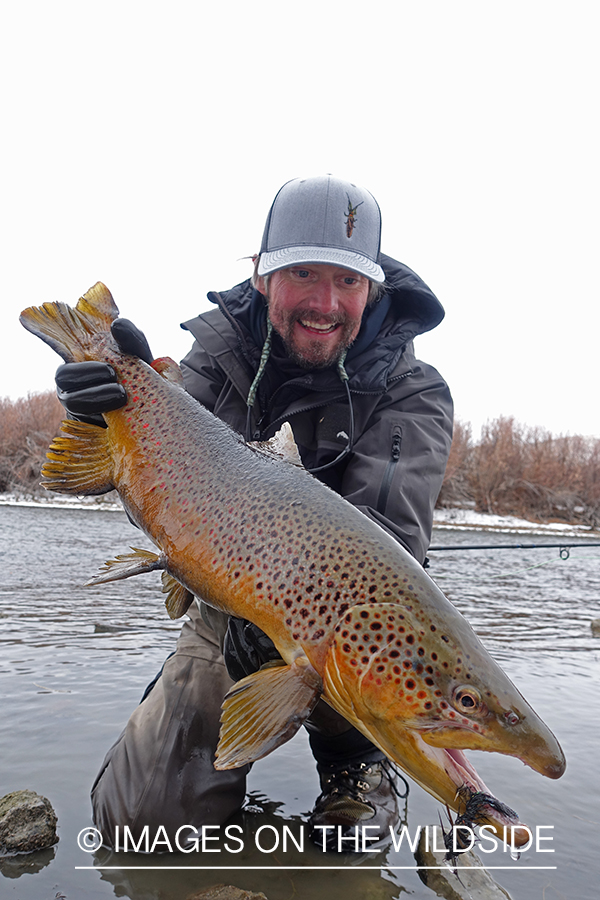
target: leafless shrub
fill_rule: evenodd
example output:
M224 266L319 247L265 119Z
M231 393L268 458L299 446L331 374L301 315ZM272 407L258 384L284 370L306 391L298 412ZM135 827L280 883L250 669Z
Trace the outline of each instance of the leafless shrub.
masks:
M472 440L472 433L470 424L463 423L459 420L454 420L453 439L443 484L438 501L438 506L444 507L461 505L472 501L472 496L469 479L473 449Z
M36 490L40 479L40 472L49 444L58 431L61 421L64 417L64 411L53 390L44 393L32 394L14 401L7 398L0 398L0 491L4 492L16 489Z
M479 442L465 441L464 426L459 428L457 447L453 445L447 473L439 503L447 505L468 501L479 511L505 515L516 515L538 521L556 520L581 523L596 527L600 524L600 440L578 436L555 436L545 429L523 426L510 417L500 417L484 425Z

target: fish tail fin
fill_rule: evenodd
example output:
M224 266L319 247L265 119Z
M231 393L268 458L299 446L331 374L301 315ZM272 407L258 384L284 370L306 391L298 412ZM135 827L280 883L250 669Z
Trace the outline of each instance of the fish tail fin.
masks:
M86 359L86 349L92 336L102 332L110 333L110 326L113 320L118 317L119 311L109 290L99 281L82 296L74 309L63 302L47 302L37 307L33 306L26 309L20 315L21 324L29 331L39 337L61 356L67 362L76 362Z
M52 442L47 453L47 460L42 469L42 486L46 489L61 493L84 495L92 495L105 493L113 487L113 466L108 439L108 430L102 427L74 420L64 420L61 426L61 430Z

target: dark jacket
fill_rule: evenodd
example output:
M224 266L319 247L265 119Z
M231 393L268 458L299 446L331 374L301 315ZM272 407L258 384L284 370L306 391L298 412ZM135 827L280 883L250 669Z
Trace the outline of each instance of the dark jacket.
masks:
M355 439L350 453L317 476L385 528L422 563L429 545L434 504L440 491L451 442L452 403L448 387L437 371L414 357L412 339L438 325L445 313L435 295L413 271L397 261L381 256L387 289L382 299L366 310L359 334L345 361L355 426ZM336 459L348 444L350 413L347 392L336 369L304 370L287 358L281 339L274 333L271 353L249 417L246 401L258 367L266 332L266 308L264 298L247 281L226 292L207 295L219 307L182 324L196 339L191 351L181 363L187 391L237 431L253 441L270 438L288 420L305 466L312 470Z

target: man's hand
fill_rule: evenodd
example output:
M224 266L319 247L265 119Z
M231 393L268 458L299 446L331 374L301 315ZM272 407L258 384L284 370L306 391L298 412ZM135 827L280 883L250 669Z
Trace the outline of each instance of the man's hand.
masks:
M242 619L230 617L223 647L223 655L228 673L233 680L237 681L257 671L262 665L273 660L282 658L270 638L254 624Z
M147 340L143 332L136 327L130 320L123 318L116 318L111 325L111 332L119 347L123 353L139 357L146 363L151 364L154 358L152 354Z
M122 407L128 401L124 387L118 383L115 371L109 364L97 361L86 361L75 363L65 363L58 368L55 376L58 398L70 417L104 427L105 423L102 414ZM149 364L153 359L148 342L143 333L129 320L119 317L111 324L111 331L121 351L126 354L136 356Z

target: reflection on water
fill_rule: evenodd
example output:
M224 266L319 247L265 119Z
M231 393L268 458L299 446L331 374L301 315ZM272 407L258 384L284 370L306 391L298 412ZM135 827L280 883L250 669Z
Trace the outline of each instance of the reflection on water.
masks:
M230 823L241 837L234 839L244 846L235 856L230 853L225 861L217 857L208 862L206 853L195 859L189 855L175 854L169 856L168 865L180 867L211 864L218 868L209 873L179 869L177 876L179 893L175 895L184 898L203 887L220 882L242 885L246 890L265 892L266 897L347 898L349 889L352 897L376 900L392 900L398 896L398 884L373 870L386 863L385 854L344 855L342 861L348 873L346 882L344 873L324 867L331 862L329 855L324 863L323 854L305 838L306 827L302 815L281 815L281 805L257 793L250 793L248 809L231 818ZM172 889L173 871L165 869L158 871L147 868L156 863L156 857L129 853L114 854L105 849L94 855L94 864L102 867L102 879L113 885L116 896L170 898ZM291 832L293 839L287 838L284 849L284 836Z
M252 837L261 826L304 823L319 789L315 770L304 733L254 767L250 777L251 804L238 818L244 830L244 852L183 855L87 854L77 848L77 834L90 824L89 789L104 755L176 641L180 626L166 615L157 575L143 576L124 582L85 588L81 586L107 558L133 545L149 545L121 512L0 506L0 694L2 701L0 794L28 787L50 798L58 814L60 842L50 851L0 863L0 896L31 900L63 894L68 900L122 896L137 900L182 900L203 887L224 881L265 893L270 900L289 898L397 898L406 891L417 900L435 896L419 880L409 848L371 855L359 864L347 857L342 871L308 867L339 865L341 861L317 850L259 852ZM470 754L483 778L500 799L516 808L528 824L552 827L554 854L525 852L517 864L501 852L485 858L486 865L512 867L491 872L518 900L596 897L593 873L597 865L598 787L594 762L600 734L597 711L600 638L592 636L589 621L600 616L600 547L572 550L569 560L561 560L557 550L432 552L430 574L465 615L529 701L559 737L568 758L567 774L558 782L548 781L514 760L492 754ZM439 804L414 785L408 799L407 829L438 822ZM508 535L439 531L434 544L510 543ZM167 865L216 867L212 870L167 870ZM534 870L527 867L542 865L557 869ZM383 865L407 869L372 870ZM103 864L101 873L86 867Z

